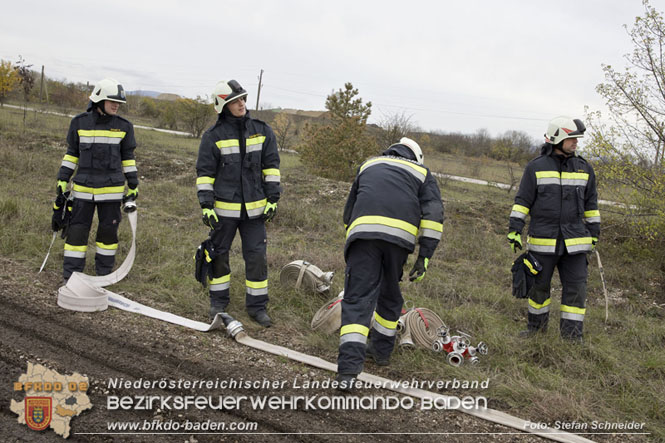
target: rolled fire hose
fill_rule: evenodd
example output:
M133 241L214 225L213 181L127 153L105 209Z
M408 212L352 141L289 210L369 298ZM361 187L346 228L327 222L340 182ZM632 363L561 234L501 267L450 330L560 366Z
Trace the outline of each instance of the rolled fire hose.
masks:
M284 266L280 273L280 283L286 287L294 287L298 290L304 288L319 293L326 293L330 288L334 272L323 272L320 268L306 261L300 260L296 260Z
M444 324L440 317L432 311L426 308L415 308L407 311L407 313L401 316L398 322L398 330L400 333L398 344L403 347L407 347L416 346L431 349L434 342L437 338L437 329Z
M205 333L225 326L228 333L239 343L261 351L280 356L328 371L337 372L337 365L320 358L301 353L287 348L251 338L244 330L241 323L226 314L217 314L211 324L196 321L145 306L103 288L118 282L124 278L132 267L136 252L135 241L137 221L137 210L127 215L132 229L132 244L126 259L116 271L106 276L93 277L77 272L73 273L66 285L58 289L58 305L66 309L89 312L104 310L109 306L179 325ZM592 443L592 441L577 435L547 427L534 430L526 421L499 411L487 408L459 409L459 411L489 421L514 428L520 431L532 433L556 441L578 443ZM442 398L446 400L450 397L417 388L405 387L388 379L363 372L357 377L360 381L379 385L389 390L422 399ZM424 308L423 315L418 317L423 324L425 319L429 322L431 318ZM437 330L431 324L428 329Z
M326 302L315 314L310 325L312 329L318 331L328 334L332 334L341 327L341 302L343 298L343 290L338 296Z

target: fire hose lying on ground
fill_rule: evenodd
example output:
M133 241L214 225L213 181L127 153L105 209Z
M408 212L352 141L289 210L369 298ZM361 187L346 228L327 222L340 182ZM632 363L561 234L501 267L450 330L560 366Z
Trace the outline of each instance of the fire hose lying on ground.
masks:
M458 331L458 335L450 336L450 330L436 313L426 308L410 308L400 318L397 325L398 337L397 344L403 348L409 348L418 347L432 350L437 353L444 352L446 356L446 361L453 366L461 366L466 360L473 364L479 363L479 355L487 355L488 347L484 342L480 342L476 347L471 346L470 338L468 334ZM326 302L315 314L311 323L311 329L328 334L334 334L341 326L341 302L343 298L343 290L337 297Z
M245 331L242 324L226 313L216 315L212 323L208 324L154 309L107 290L103 287L117 283L127 275L133 264L136 252L136 244L137 210L128 214L132 235L132 243L126 259L115 272L105 276L90 276L77 272L73 273L65 286L59 288L57 304L62 308L75 311L89 312L106 310L109 306L179 325L203 332L215 330L224 326L230 336L237 342L246 346L332 372L337 372L337 365L322 359L249 337ZM499 411L487 408L476 408L472 409L459 409L459 411L482 419L561 442L592 442L580 436L551 428L532 429L526 421ZM433 399L448 402L451 397L420 389L404 386L388 379L363 372L358 376L358 380L399 393L422 399Z
M316 266L306 261L300 260L296 260L284 266L280 273L280 282L283 286L288 287L293 286L296 290L307 289L320 293L327 293L330 288L334 272L324 272Z

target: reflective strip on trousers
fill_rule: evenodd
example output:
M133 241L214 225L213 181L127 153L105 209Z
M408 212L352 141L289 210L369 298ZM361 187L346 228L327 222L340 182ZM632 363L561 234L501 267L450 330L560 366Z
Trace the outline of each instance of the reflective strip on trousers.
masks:
M365 345L367 342L367 336L360 333L348 333L340 336L340 346L346 343L359 343Z
M583 322L584 320L585 315L583 314L578 314L566 312L561 311L561 319L565 319L574 321L578 321Z
M373 324L372 328L376 330L378 332L386 336L395 336L397 332L396 328L392 329L386 327L380 324L379 322L375 321Z
M266 280L257 282L253 281L246 280L246 288L247 294L255 296L266 295L268 294L268 281Z
M116 244L109 244L109 245L98 242L96 242L96 253L100 255L109 256L115 256L117 251L118 246L117 242Z
M561 318L574 321L578 321L582 322L584 319L586 309L572 306L565 305L561 305L560 309L561 311Z
M548 313L550 309L551 298L549 298L541 304L539 304L530 299L528 301L529 306L528 307L528 312L536 315Z
M208 278L209 286L209 291L222 291L230 288L230 274L228 274L217 278Z

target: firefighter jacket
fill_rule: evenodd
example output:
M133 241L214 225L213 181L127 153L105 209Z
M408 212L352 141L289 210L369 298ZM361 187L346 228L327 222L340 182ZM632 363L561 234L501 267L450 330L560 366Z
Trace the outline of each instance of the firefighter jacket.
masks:
M443 226L443 206L438 185L428 168L414 161L407 147L400 145L392 145L382 156L371 158L361 165L354 181L344 209L343 221L347 230L345 252L355 239L379 239L401 246L410 252L414 251L417 239L420 246L419 255L430 259L442 236Z
M276 203L279 199L281 190L280 183L280 160L275 136L269 125L259 120L251 118L248 113L239 119L222 112L215 125L208 129L202 137L196 165L197 173L197 194L202 208L213 208L220 217L240 219L246 215L250 219L262 217L267 202Z
M521 233L528 215L530 219L527 244L530 251L545 254L562 254L564 245L569 254L590 252L600 233L600 216L597 200L596 178L592 167L586 160L578 156L566 157L552 153L552 145L547 143L542 146L541 155L530 162L525 168L510 216L509 230Z
M120 116L101 115L93 107L91 102L87 111L74 117L71 122L67 138L68 147L58 174L58 180L69 181L74 173L73 193L75 198L91 201L119 202L123 199L125 180L132 190L139 185L134 151L136 146L133 124Z

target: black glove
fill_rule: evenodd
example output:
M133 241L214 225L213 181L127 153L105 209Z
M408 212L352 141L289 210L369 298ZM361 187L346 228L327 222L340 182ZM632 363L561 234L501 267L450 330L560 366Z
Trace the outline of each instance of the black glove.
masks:
M429 259L419 255L412 269L409 274L409 281L420 281L423 279L427 269L429 261Z
M69 192L65 193L59 192L56 198L53 206L52 225L52 230L55 232L59 231L64 228L65 223L65 219L63 214L66 209L67 203L67 199Z

